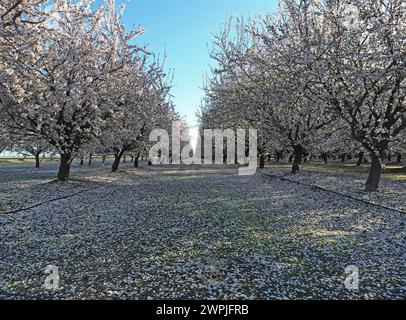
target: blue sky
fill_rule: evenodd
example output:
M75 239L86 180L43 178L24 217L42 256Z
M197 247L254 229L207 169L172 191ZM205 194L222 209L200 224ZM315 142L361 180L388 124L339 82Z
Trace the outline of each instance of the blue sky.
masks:
M212 34L217 34L223 22L231 16L248 16L260 14L266 12L276 12L278 0L128 0L124 0L126 7L124 19L127 28L140 25L146 28L146 32L137 42L148 44L151 51L162 54L166 51L166 68L174 69L174 87L172 91L177 111L187 119L189 125L195 125L195 113L202 97L203 74L210 70L209 65L214 65L209 56L208 48L212 40Z

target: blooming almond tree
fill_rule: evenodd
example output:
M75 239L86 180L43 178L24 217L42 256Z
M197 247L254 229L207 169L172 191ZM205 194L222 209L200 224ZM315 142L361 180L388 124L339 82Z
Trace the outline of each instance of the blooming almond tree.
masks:
M34 156L35 158L35 167L40 169L40 156L47 152L52 152L52 150L47 142L41 138L37 136L33 135L22 136L18 135L12 135L8 147L11 151L25 155Z
M129 64L121 73L126 72L127 76L123 76L118 79L115 87L110 89L110 96L115 96L118 110L114 115L108 127L99 140L100 147L105 150L110 150L114 156L114 161L112 167L112 173L118 170L121 158L127 153L134 153L136 158L138 158L138 153L148 141L149 133L156 128L170 128L171 117L173 113L173 108L168 98L170 86L165 83L165 75L162 70L163 67L154 62L149 66L146 66L146 60L134 61L131 66Z
M13 34L16 30L24 25L34 25L44 20L44 17L40 14L45 5L50 0L2 0L0 4L0 32L4 40L8 36L12 39Z
M257 44L257 48L251 56L251 62L263 77L262 81L257 82L257 86L261 86L268 104L262 111L262 116L267 119L274 131L276 138L285 146L293 150L293 157L292 173L297 173L304 154L312 154L317 153L321 145L331 133L335 131L338 122L335 114L328 112L326 102L319 98L321 90L317 83L310 83L307 78L305 64L297 62L301 58L301 54L306 48L294 36L300 27L293 18L291 22L282 10L276 17L264 16L250 22L245 29L252 34L253 42Z
M7 147L9 143L9 136L6 130L6 127L0 123L0 153L4 151Z
M210 56L216 61L217 65L213 70L212 75L208 78L205 90L206 94L201 110L201 129L213 127L226 129L251 128L258 128L258 138L257 151L260 161L260 169L264 166L266 151L273 148L274 144L268 142L276 141L271 139L271 130L268 119L263 117L263 110L269 106L267 95L263 90L264 78L262 74L262 70L252 63L252 58L258 49L250 34L246 34L243 20L238 19L235 25L235 31L232 27L234 21L230 19L219 35L215 37L214 46ZM238 34L234 38L232 34Z
M29 34L22 33L21 38L27 41L19 41L19 46L13 50L13 54L0 57L0 63L3 67L0 73L4 81L1 85L1 109L8 116L9 125L14 131L19 130L22 134L27 132L39 135L51 145L60 155L60 166L58 174L58 181L69 180L70 166L81 145L101 136L119 106L109 94L109 89L113 86L118 74L132 58L137 49L128 45L128 41L142 31L138 30L126 34L120 21L121 16L114 11L114 1L105 1L104 5L94 10L95 4L93 0L79 0L75 1L55 0L46 12L46 21L35 25L37 31L34 46L27 46L23 43L30 43Z
M324 138L327 127L331 127L334 117L322 110L316 101L317 93L305 90L307 83L302 80L304 66L294 64L295 58L290 50L293 40L287 37L281 37L278 31L271 27L273 21L265 17L258 20L250 20L247 24L243 24L241 19L237 21L236 31L237 37L230 36L229 25L215 41L216 49L212 55L218 64L206 96L209 102L211 117L219 118L222 114L230 118L240 118L239 123L247 122L259 130L258 152L260 157L260 167L263 166L265 152L279 149L292 149L294 153L292 172L297 173L304 153L314 150ZM285 25L281 23L279 28L283 29Z
M46 16L41 8L47 1L37 0L2 0L0 3L0 108L13 103L8 94L10 87L10 76L13 72L9 64L16 64L23 62L28 65L35 62L37 55L37 49L36 45L38 38L42 31L42 27L46 20Z
M322 86L323 92L321 97L327 101L332 111L339 115L343 121L347 124L353 138L359 142L369 153L372 163L366 187L366 191L376 191L379 185L382 164L391 146L406 127L406 6L403 0L360 1L354 0L345 2L337 1L306 1L295 13L296 21L301 21L304 29L312 30L310 36L303 36L307 33L302 32L301 41L309 44L305 61L312 74L310 79ZM311 10L319 14L310 16Z
M374 191L378 188L382 165L391 149L400 150L405 143L401 138L406 128L406 107L405 103L406 77L406 5L402 0L352 0L348 1L328 0L282 0L277 16L264 16L244 24L240 18L236 31L229 34L229 24L215 42L217 49L213 55L218 64L206 95L207 105L205 119L216 119L220 122L232 118L240 118L241 122L255 119L256 128L269 133L262 136L278 141L280 145L291 145L294 151L294 161L293 172L297 170L304 151L314 153L326 148L348 150L358 149L360 154L366 151L372 163L366 186L366 191ZM344 146L337 140L338 134L349 142Z

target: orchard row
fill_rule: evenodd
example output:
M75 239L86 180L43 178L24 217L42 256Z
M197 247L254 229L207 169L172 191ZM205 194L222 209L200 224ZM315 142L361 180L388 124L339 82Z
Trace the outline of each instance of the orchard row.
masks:
M297 171L304 155L326 157L330 154L343 154L364 155L371 159L371 167L366 187L366 191L376 191L379 185L382 164L389 155L399 155L406 151L406 6L403 0L353 0L349 1L327 0L282 0L277 15L267 15L247 20L239 19L229 21L215 40L212 56L218 64L206 83L206 95L202 106L201 119L202 127L258 128L258 155L263 159L268 154L293 153L293 172Z

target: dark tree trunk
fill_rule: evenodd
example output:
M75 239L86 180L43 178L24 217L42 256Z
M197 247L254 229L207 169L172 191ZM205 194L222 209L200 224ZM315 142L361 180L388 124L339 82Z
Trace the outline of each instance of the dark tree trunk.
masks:
M134 158L134 168L137 168L139 165L139 155L136 155Z
M397 162L400 163L402 159L402 155L400 154L398 154L397 158Z
M91 154L90 153L89 158L88 164L90 167L92 163L92 159L93 155Z
M303 153L303 147L300 145L295 145L293 154L294 158L292 168L292 173L294 174L298 173L300 169L300 165L302 161Z
M358 167L360 167L363 159L364 159L364 152L360 152L358 157L357 166Z
M260 157L259 162L259 168L262 169L265 167L265 155L262 153L261 152L259 159Z
M117 172L117 170L118 170L121 159L124 153L124 151L121 151L117 152L114 156L114 161L112 167L112 173Z
M40 168L40 154L38 153L36 154L35 155L35 166L37 169Z
M67 153L63 153L65 154L61 154L60 159L60 164L58 173L57 177L58 181L68 181L69 179L71 163L71 154Z
M322 153L322 158L326 166L328 163L328 158L327 153Z
M102 161L103 166L105 164L106 156L103 156Z
M84 163L84 159L82 156L80 163L80 164L82 167Z
M381 162L377 155L372 155L371 158L372 161L367 182L366 181L365 191L372 192L373 192L377 191L379 184L381 173L381 171L382 167Z
M276 162L278 162L278 163L282 160L283 156L283 151L277 151L275 152L276 158Z

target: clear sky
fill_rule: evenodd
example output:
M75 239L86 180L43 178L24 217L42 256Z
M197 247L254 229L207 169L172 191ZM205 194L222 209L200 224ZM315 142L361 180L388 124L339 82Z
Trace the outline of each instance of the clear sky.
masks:
M214 65L209 56L208 48L212 40L212 35L218 33L223 22L231 16L250 16L270 12L276 12L278 0L123 0L126 5L124 21L128 28L139 25L145 27L146 33L136 42L148 44L151 51L162 54L166 51L166 68L174 69L174 87L172 92L177 111L187 119L189 125L195 126L195 114L203 94L201 89L203 82L203 75L210 70L209 65Z

